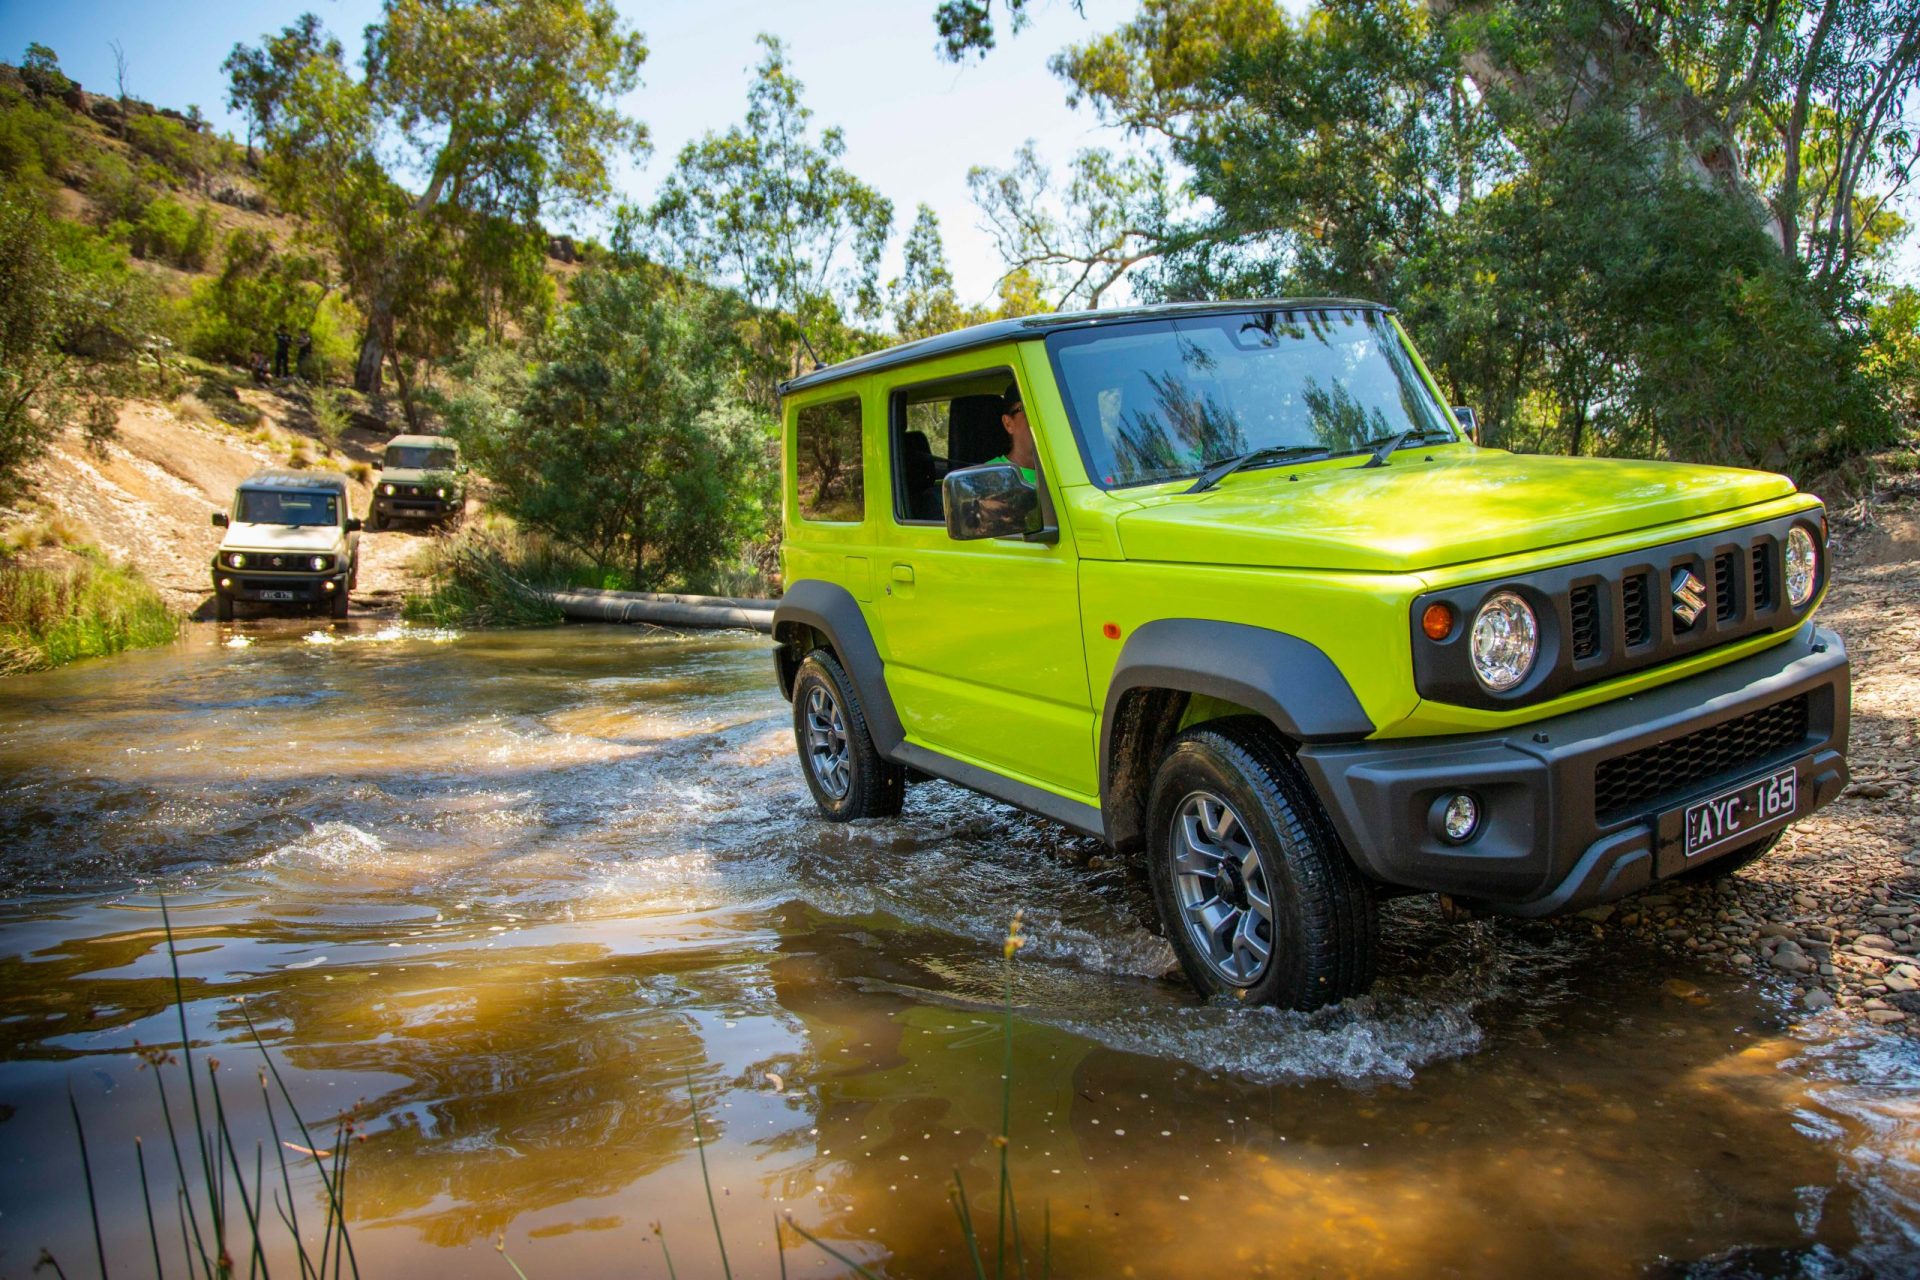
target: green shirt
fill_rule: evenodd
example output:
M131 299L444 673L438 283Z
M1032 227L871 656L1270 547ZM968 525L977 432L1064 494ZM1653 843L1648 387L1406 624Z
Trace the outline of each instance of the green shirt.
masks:
M1037 473L1035 469L1023 467L1018 467L1019 471L1023 480L1031 487L1037 488ZM1002 455L989 460L984 465L1014 465L1008 456Z

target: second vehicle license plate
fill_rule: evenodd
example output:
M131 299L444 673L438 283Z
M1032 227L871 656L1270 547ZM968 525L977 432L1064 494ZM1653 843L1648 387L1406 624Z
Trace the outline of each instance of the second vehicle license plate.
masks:
M295 597L295 593L287 590L268 590L260 593L262 599L270 601L292 601Z
M1690 858L1723 845L1783 817L1792 815L1797 810L1797 770L1790 765L1771 775L1687 807L1684 816L1686 857Z

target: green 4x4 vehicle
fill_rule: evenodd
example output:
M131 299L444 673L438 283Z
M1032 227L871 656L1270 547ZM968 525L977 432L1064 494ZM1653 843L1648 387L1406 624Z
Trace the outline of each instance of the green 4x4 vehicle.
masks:
M773 615L777 666L811 793L829 819L896 814L909 780L938 776L1103 838L1123 856L1143 858L1166 933L1190 978L1206 993L1307 1009L1366 990L1374 974L1379 900L1431 891L1473 908L1536 916L1585 909L1671 878L1720 876L1762 855L1786 825L1835 798L1845 786L1850 672L1842 640L1810 620L1828 576L1823 507L1782 476L1728 468L1508 454L1468 439L1389 308L1342 299L1175 306L994 322L824 368L784 384L784 597ZM1031 425L1031 482L1014 457L1015 400Z
M417 520L457 526L464 516L467 465L461 460L458 443L449 437L405 434L393 437L386 445L365 523L367 530L379 531L399 520Z

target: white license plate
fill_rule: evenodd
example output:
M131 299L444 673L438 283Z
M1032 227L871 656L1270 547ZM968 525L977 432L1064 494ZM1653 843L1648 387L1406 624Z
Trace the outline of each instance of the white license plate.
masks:
M267 590L259 593L262 599L268 601L293 601L296 597L296 593L286 590Z
M1686 857L1691 858L1735 840L1797 811L1797 770L1789 765L1771 775L1687 807L1684 816Z

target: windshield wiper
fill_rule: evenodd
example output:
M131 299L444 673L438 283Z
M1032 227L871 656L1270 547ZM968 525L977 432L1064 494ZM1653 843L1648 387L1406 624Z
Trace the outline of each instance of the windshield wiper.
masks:
M1227 476L1246 466L1259 461L1286 459L1297 461L1316 460L1332 456L1330 451L1320 446L1293 444L1261 447L1223 460L1212 465L1198 477L1192 486L1183 492L1189 494L1201 492L1211 489Z

